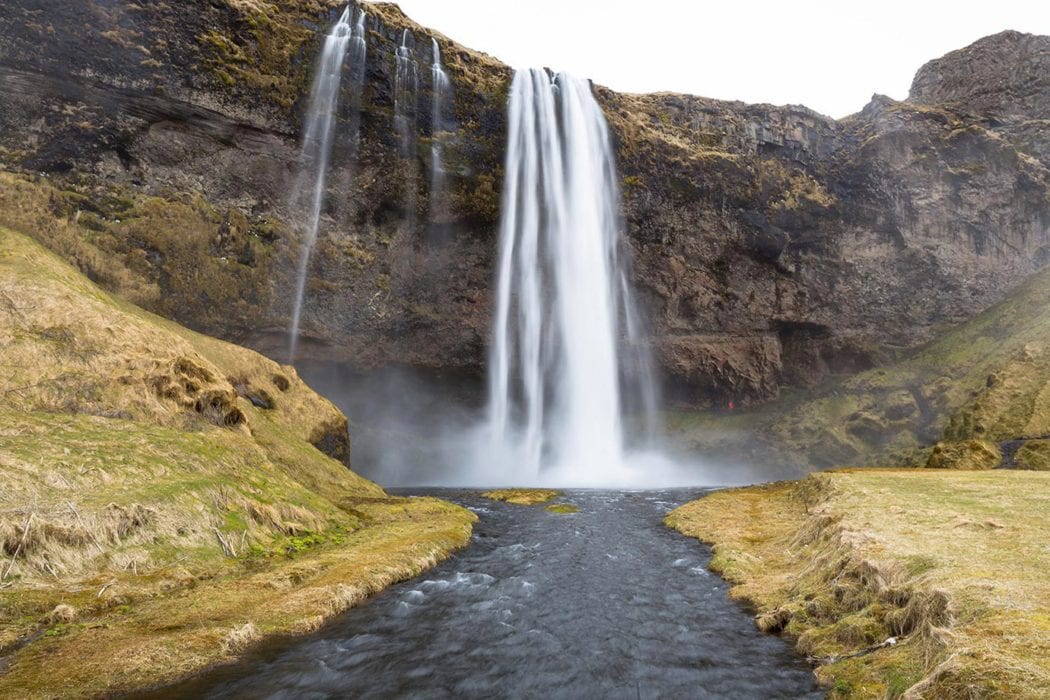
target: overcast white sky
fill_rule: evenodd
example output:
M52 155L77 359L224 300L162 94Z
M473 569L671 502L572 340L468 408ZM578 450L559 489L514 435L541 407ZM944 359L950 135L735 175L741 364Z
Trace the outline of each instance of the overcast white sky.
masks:
M905 99L914 73L924 62L1006 28L1050 35L1050 3L1046 0L955 0L866 0L862 2L818 0L781 1L753 0L632 0L397 0L402 9L418 22L468 46L490 54L515 67L544 66L573 73L621 91L642 92L669 90L717 98L781 104L802 104L837 118L860 110L875 92Z

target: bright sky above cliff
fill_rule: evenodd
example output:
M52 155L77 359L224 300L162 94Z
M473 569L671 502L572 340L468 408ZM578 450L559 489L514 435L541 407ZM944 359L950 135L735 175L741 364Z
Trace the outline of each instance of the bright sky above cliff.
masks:
M546 66L591 78L616 90L632 92L677 91L717 98L780 104L802 104L837 118L860 110L876 92L898 99L906 98L914 72L926 61L1005 29L1050 35L1050 3L1036 0L955 1L891 0L864 3L821 0L779 1L597 0L397 0L404 11L417 21L463 44L492 55L515 67Z

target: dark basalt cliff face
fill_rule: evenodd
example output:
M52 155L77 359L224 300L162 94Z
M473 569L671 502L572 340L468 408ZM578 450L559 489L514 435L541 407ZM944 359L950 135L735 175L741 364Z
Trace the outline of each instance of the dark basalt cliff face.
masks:
M941 327L970 318L1050 260L1049 38L1005 32L922 67L906 103L877 96L858 114L836 121L801 107L756 106L680 95L622 95L597 87L616 141L624 199L624 219L638 287L670 400L695 405L746 404L773 398L782 387L811 385L832 373L860 370L929 339ZM300 232L287 202L298 168L300 119L320 36L339 11L339 2L228 0L158 3L16 0L0 6L0 166L0 223L21 224L112 290L194 328L250 345L282 360ZM414 25L392 5L369 4L368 60L364 94L343 96L320 238L313 260L303 321L302 359L345 362L361 370L394 364L478 374L485 361L501 182L505 101L511 73L504 65ZM400 158L393 124L394 54L404 27L410 27L420 76L412 157ZM430 36L437 36L452 86L452 102L437 134L430 125ZM429 193L430 144L439 139L448 171L446 202ZM359 149L350 137L357 102L361 105Z

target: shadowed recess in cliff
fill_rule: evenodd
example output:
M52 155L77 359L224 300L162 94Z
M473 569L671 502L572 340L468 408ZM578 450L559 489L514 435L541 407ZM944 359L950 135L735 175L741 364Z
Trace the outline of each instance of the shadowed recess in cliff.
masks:
M295 360L310 259L318 236L326 190L327 174L342 81L344 60L350 46L354 80L363 79L367 47L365 35L365 14L363 10L356 10L356 21L351 24L351 7L348 5L323 42L308 103L300 162L300 172L292 192L292 210L298 219L305 223L296 279L295 297L289 334L289 363ZM361 85L353 85L355 94L359 94Z

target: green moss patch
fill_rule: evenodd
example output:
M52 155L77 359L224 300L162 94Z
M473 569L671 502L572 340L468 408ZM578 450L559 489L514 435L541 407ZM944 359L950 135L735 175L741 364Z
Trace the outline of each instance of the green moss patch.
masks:
M675 413L668 417L669 431L694 448L709 454L758 454L759 458L796 465L800 470L815 467L888 465L915 466L927 464L937 442L945 443L933 462L995 466L996 443L1050 434L1050 307L1044 302L1050 295L1050 269L1032 275L1005 299L970 320L944 332L927 345L879 367L811 389L789 392L778 401L752 409L739 409L731 413ZM979 442L985 446L977 450L961 447Z
M480 494L483 498L518 505L538 505L549 501L560 495L559 491L548 489L511 488L492 490Z

